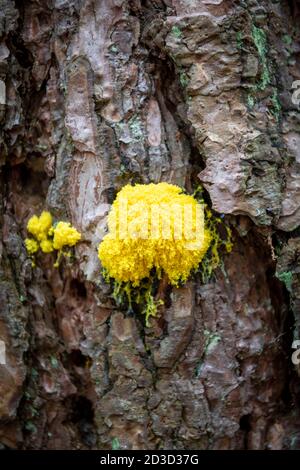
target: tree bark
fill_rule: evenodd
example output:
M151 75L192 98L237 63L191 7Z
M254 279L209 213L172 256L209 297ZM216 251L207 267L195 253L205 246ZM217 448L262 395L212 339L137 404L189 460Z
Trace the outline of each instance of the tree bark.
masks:
M6 348L5 364L0 364L0 441L3 447L29 449L267 449L300 448L299 411L299 366L292 364L292 341L299 336L300 278L298 264L300 245L300 108L292 99L292 83L300 78L299 33L300 3L296 1L172 0L0 0L0 118L1 122L0 289L0 337ZM207 200L233 230L233 252L223 255L223 265L205 285L197 274L183 287L165 291L168 301L148 328L139 315L130 316L113 303L110 287L104 283L96 250L106 228L106 207L125 184L167 181L185 187L191 194L199 183L205 186ZM27 218L47 208L57 219L68 220L82 233L83 241L75 247L75 260L64 260L58 269L54 268L52 254L39 256L34 269L24 247Z

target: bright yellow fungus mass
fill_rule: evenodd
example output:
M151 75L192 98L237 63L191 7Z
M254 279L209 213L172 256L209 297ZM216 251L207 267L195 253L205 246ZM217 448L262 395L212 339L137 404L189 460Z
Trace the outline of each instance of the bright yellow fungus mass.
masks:
M61 221L54 225L53 224L53 220L50 212L43 211L40 216L34 215L30 218L27 224L27 231L35 238L25 238L25 245L29 255L33 256L40 248L43 253L50 253L58 249L58 256L55 265L57 268L59 259L65 247L73 247L81 239L81 235L70 223Z
M38 251L39 247L39 245L37 241L36 240L27 238L26 240L25 238L25 244L27 251L29 255L32 255Z
M61 221L57 223L54 229L53 244L54 249L58 250L62 250L64 246L74 246L81 239L81 235L75 228L70 225L72 224L65 222Z
M133 287L138 286L143 279L148 277L154 267L158 276L165 272L170 284L176 285L180 282L185 282L193 269L196 269L210 246L211 238L209 230L205 228L204 215L202 208L194 197L184 193L180 187L166 183L139 185L125 185L117 195L108 217L108 226L109 232L103 239L99 246L98 255L104 269L108 276L115 279L118 283L130 282Z
M46 240L48 236L48 232L52 225L52 217L50 213L45 211L43 211L40 216L34 215L30 218L28 222L27 227L28 232L32 234L36 239L36 240L41 241Z

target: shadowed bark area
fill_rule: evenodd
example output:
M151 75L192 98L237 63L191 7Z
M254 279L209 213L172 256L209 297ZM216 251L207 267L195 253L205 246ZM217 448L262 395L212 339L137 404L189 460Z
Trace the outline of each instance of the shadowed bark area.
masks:
M299 365L292 365L292 341L299 336L300 281L299 266L300 238L300 107L292 101L292 83L300 78L300 3L296 1L163 0L0 0L0 338L6 345L6 364L0 364L0 442L2 447L32 449L300 449ZM206 199L232 229L234 246L230 254L222 253L223 265L205 285L198 273L183 287L171 289L161 284L167 300L149 328L140 314L130 315L115 305L110 287L103 280L96 249L106 229L107 207L124 184L164 181L179 185L192 193L200 183L204 186ZM24 247L27 219L45 208L57 218L70 221L82 232L82 242L76 246L74 259L64 259L57 270L52 253L39 255L34 269Z

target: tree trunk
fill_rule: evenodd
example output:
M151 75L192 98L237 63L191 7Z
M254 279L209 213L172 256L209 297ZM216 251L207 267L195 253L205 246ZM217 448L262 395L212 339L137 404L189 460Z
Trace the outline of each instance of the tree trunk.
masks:
M5 346L5 364L0 364L0 439L3 447L30 449L267 449L300 448L299 366L292 364L292 343L299 333L300 287L299 262L300 244L300 116L291 85L300 78L299 29L300 3L296 1L172 0L0 0L0 116L1 122L0 336ZM191 194L199 183L205 186L207 200L233 229L233 252L223 255L223 265L205 285L197 274L182 288L173 288L168 301L148 328L139 315L130 316L113 303L110 287L103 280L96 250L106 227L105 203L111 204L118 190L127 183L168 181L186 188ZM53 267L53 255L39 256L34 269L24 247L27 219L47 208L57 219L71 221L84 238L75 248L75 260L64 260L58 269Z

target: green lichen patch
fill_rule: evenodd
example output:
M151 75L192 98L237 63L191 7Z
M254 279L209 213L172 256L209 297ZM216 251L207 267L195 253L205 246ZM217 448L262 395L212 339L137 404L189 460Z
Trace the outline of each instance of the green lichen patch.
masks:
M177 38L181 38L182 36L182 32L180 28L178 26L174 25L171 30L171 34Z
M282 40L284 44L288 45L288 46L292 44L293 40L291 36L286 34L286 35L283 36Z
M187 75L184 71L181 71L179 76L180 86L181 84L182 88L186 88L189 82L189 79Z
M236 34L236 40L238 49L241 49L243 45L243 35L241 31L238 31Z
M255 101L254 97L250 94L248 94L247 97L247 104L250 109L253 109L254 105L255 105Z
M277 121L279 121L282 107L280 102L277 89L275 89L271 98L272 104L272 106L271 111Z
M277 273L276 272L276 277L282 282L285 284L287 290L291 293L292 289L293 273L290 271L283 271L285 272Z
M270 74L267 57L267 39L266 34L263 29L257 27L253 24L252 31L252 37L257 50L260 61L262 66L262 70L260 80L256 85L256 89L261 91L265 90L270 83Z
M213 351L221 339L221 337L217 332L213 332L208 330L204 330L205 342L203 353L201 359L196 366L194 371L195 377L199 377L201 373L201 371L205 358L209 353Z
M254 108L255 104L259 102L261 96L260 92L263 92L270 87L267 97L269 101L268 106L269 115L275 117L277 123L280 123L281 109L281 104L276 86L272 85L272 77L274 82L275 79L274 67L268 58L268 44L266 32L262 28L252 25L251 33L252 39L256 49L260 65L260 75L256 83L252 85L250 90L247 95L247 105L250 111ZM285 42L288 43L289 39L285 37Z
M137 141L139 141L143 139L144 133L142 124L141 120L139 116L134 116L128 121L128 125L130 132L131 136Z
M266 34L263 29L259 28L254 25L252 27L252 37L260 57L262 59L266 56L267 48L267 41Z
M119 440L117 437L114 437L112 440L111 444L112 448L112 450L118 450L120 449L120 445Z

